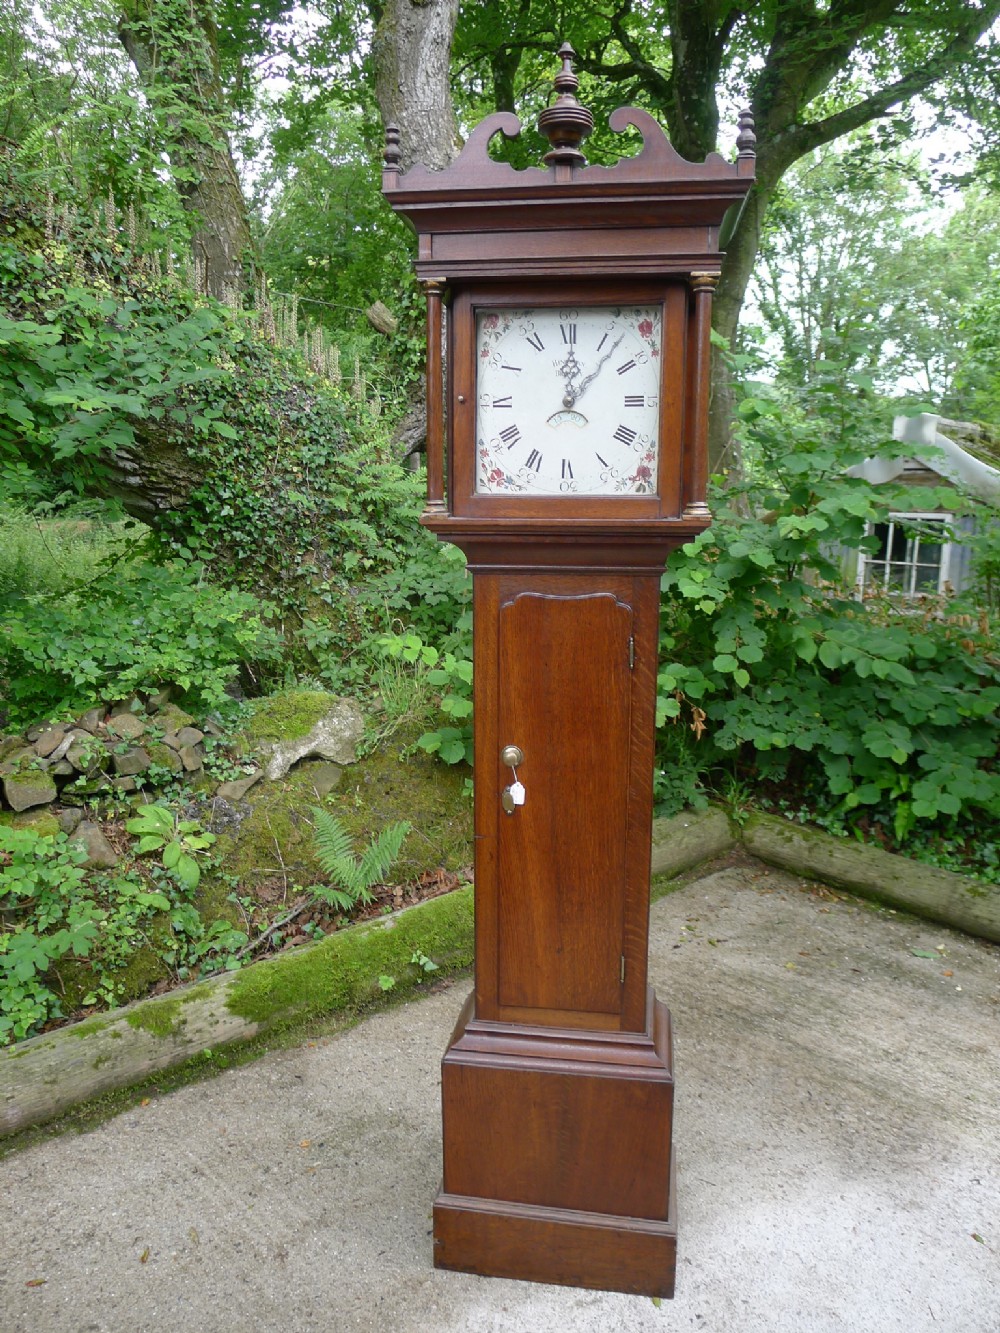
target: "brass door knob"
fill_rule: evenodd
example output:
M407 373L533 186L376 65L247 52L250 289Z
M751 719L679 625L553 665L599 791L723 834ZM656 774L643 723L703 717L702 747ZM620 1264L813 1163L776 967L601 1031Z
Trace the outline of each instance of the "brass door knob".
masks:
M502 749L500 757L502 763L507 766L515 768L521 765L524 761L524 756L522 751L517 745L507 745Z

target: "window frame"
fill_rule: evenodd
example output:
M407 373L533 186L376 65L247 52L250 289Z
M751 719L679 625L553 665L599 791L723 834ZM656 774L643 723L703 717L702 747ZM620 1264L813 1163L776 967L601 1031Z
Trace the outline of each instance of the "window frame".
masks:
M897 597L910 601L915 601L928 596L943 595L949 578L950 558L954 543L950 538L940 541L941 558L939 564L936 590L917 589L914 585L919 563L920 538L907 535L906 555L904 561L893 561L889 557L892 547L892 530L895 523L910 521L925 522L930 521L939 524L945 532L955 517L951 512L890 510L886 519L889 530L885 560L877 559L867 552L859 549L856 580L857 594L860 601L873 593ZM902 566L907 573L903 589L895 589L889 586L889 568ZM885 564L884 575L876 585L872 580L869 572L872 566ZM866 535L873 535L876 525L868 522Z

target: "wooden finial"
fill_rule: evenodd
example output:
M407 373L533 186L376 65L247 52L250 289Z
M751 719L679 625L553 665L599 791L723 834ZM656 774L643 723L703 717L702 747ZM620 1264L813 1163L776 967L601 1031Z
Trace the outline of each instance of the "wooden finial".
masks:
M573 72L572 63L576 53L568 42L560 47L558 54L564 64L554 79L554 86L557 96L553 105L543 110L538 119L538 129L549 141L552 146L551 151L544 156L544 162L549 165L586 166L586 158L578 147L592 130L594 122L590 111L579 103L575 95L580 81Z
M745 108L740 111L738 122L739 132L736 143L739 158L754 158L756 141L754 118L749 108Z
M401 160L400 135L398 127L393 123L388 123L385 129L385 146L383 154L383 188L385 188L385 178L387 174L397 176L401 171Z

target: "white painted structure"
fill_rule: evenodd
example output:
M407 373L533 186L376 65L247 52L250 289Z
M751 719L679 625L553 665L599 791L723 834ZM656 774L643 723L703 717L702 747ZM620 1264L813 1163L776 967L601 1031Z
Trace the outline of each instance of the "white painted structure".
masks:
M977 519L966 515L958 517L946 508L919 503L930 498L927 489L944 483L992 508L1000 506L1000 470L984 462L943 432L941 428L961 429L963 435L979 430L964 423L952 422L930 413L894 419L893 438L902 444L916 446L915 452L869 459L849 471L852 476L861 477L876 485L896 480L912 488L913 505L890 512L887 523L875 525L873 530L880 543L875 553L858 553L855 573L859 597L876 590L910 598L961 590L969 583L969 560L961 535L975 530Z

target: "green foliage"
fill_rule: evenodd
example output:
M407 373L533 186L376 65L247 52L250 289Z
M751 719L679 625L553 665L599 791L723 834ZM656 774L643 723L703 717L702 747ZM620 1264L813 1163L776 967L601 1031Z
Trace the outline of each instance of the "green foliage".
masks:
M951 417L977 412L975 389L984 387L984 376L973 347L987 344L982 333L1000 231L1000 204L980 190L967 190L958 209L931 201L928 175L913 156L887 155L875 131L870 128L803 158L783 179L768 210L754 281L755 305L760 309L778 377L797 385L824 378L823 361L828 356L871 368L867 379L891 392L922 396ZM979 318L968 320L970 308L977 308Z
M994 266L989 275L989 280L977 301L961 312L961 322L968 339L968 355L959 370L960 386L964 394L971 397L972 412L983 420L996 423L1000 420L1000 275Z
M140 856L155 851L161 853L161 864L166 871L188 890L193 891L200 883L201 871L196 856L215 842L215 836L205 831L199 820L180 820L166 807L156 804L142 806L138 815L126 822L126 830L140 838L136 851Z
M85 876L81 864L86 855L79 846L70 845L63 834L42 838L30 831L0 827L0 1045L29 1036L48 1019L61 1014L59 999L43 979L55 961L71 952L79 958L87 955L99 930L93 906L74 898Z
M453 764L464 762L471 764L473 754L472 699L473 666L470 653L446 652L442 654L433 645L427 644L415 632L383 636L379 641L382 651L390 658L412 663L420 663L427 668L427 682L440 690L439 706L442 712L459 725L446 725L426 732L418 738L417 745L428 753L435 754L446 763Z
M401 821L386 828L372 839L359 858L355 856L350 836L336 818L318 807L314 807L316 857L323 871L331 880L331 884L311 886L310 893L347 913L360 903L366 905L372 901L371 888L383 880L399 856L403 842L411 827L408 821Z
M377 116L360 114L356 106L319 111L311 107L307 126L300 115L290 126L286 118L290 109L288 96L272 113L270 161L257 186L268 197L267 220L261 235L261 258L275 291L294 293L310 317L332 332L346 357L362 356L367 372L390 402L417 382L423 361L423 299L412 273L413 234L407 225L385 205L380 192L382 132ZM391 336L374 333L364 316L366 308L380 299L400 322Z
M8 0L0 9L0 134L12 151L13 159L28 180L90 206L112 194L123 205L141 205L161 241L169 237L179 248L186 246L191 230L176 187L167 170L151 97L140 94L137 78L118 41L115 26L122 9L114 0L90 0L85 7L48 0L43 9L22 0Z
M60 510L54 518L50 507L40 506L33 511L20 504L3 507L0 501L0 604L31 594L62 593L97 576L109 563L126 556L135 543L134 525L108 520L99 504L82 502Z
M398 622L417 635L427 644L467 653L471 649L472 601L472 582L465 566L465 556L457 547L439 541L421 528L416 528L411 548L402 554L397 566L390 572L372 577L367 581L364 593L378 609L379 617L387 624Z
M120 697L157 684L177 684L194 702L207 707L219 704L241 661L274 657L276 637L262 626L261 615L268 608L244 592L223 590L205 579L201 565L176 561L160 566L147 561L110 569L69 595L23 597L8 608L0 628L0 673L9 720L16 725L80 710L97 698Z
M169 966L179 978L220 966L239 966L238 952L248 937L225 920L205 921L190 898L197 881L198 866L194 858L214 839L192 821L175 822L172 814L152 805L142 813L161 812L147 820L129 821L144 826L133 830L151 841L144 850L161 850L166 870L156 866L149 875L128 868L105 871L87 869L85 849L62 833L40 836L35 830L0 827L0 1046L34 1035L44 1024L63 1016L63 971L72 959L83 960L89 993L78 989L76 1004L114 1007L135 993L126 991L130 971L144 956L153 962L155 976ZM194 874L183 864L185 857L194 864Z
M163 422L196 430L197 408L181 401L180 391L221 376L217 360L221 352L225 322L222 315L176 285L146 276L113 236L93 226L70 240L54 241L43 248L26 249L21 238L0 237L0 470L19 464L42 469L60 487L78 490L108 475L107 455L135 447L140 423L150 430L163 430ZM23 204L16 181L0 177L0 192ZM225 432L226 424L206 417L202 429ZM80 269L85 252L90 275Z
M165 518L161 531L173 549L206 561L221 575L245 588L265 588L313 662L322 664L333 651L343 654L364 636L368 608L358 586L366 577L387 568L398 551L409 544L419 508L419 481L397 466L389 466L377 447L382 427L362 414L349 396L304 375L292 355L266 346L248 332L231 346L235 367L225 382L204 387L201 400L205 414L231 424L232 436L193 443L189 452L204 475L185 508Z
M844 472L870 452L870 443L842 394L812 393L808 417L763 399L746 401L742 409L762 477L721 497L713 527L671 557L663 582L665 597L660 677L661 766L727 772L759 784L807 792L814 808L841 815L848 826L868 826L876 819L902 848L922 821L947 829L961 815L995 819L1000 812L1000 774L997 770L1000 671L984 625L959 602L916 610L887 600L850 601L839 589L838 553L865 547L867 524L883 517L894 496Z
M296 667L337 680L340 662L363 640L380 608L362 586L412 547L420 501L420 480L388 459L387 431L378 402L319 379L304 368L301 355L271 343L266 309L261 321L198 296L175 277L156 277L157 265L137 249L111 213L102 224L52 222L45 207L15 171L0 175L0 196L12 206L7 232L0 228L0 334L7 356L0 360L0 486L33 502L83 490L115 494L139 508L154 530L153 556L199 561L217 581L271 597L261 611L290 630L285 642ZM147 472L159 482L152 501L142 504Z

